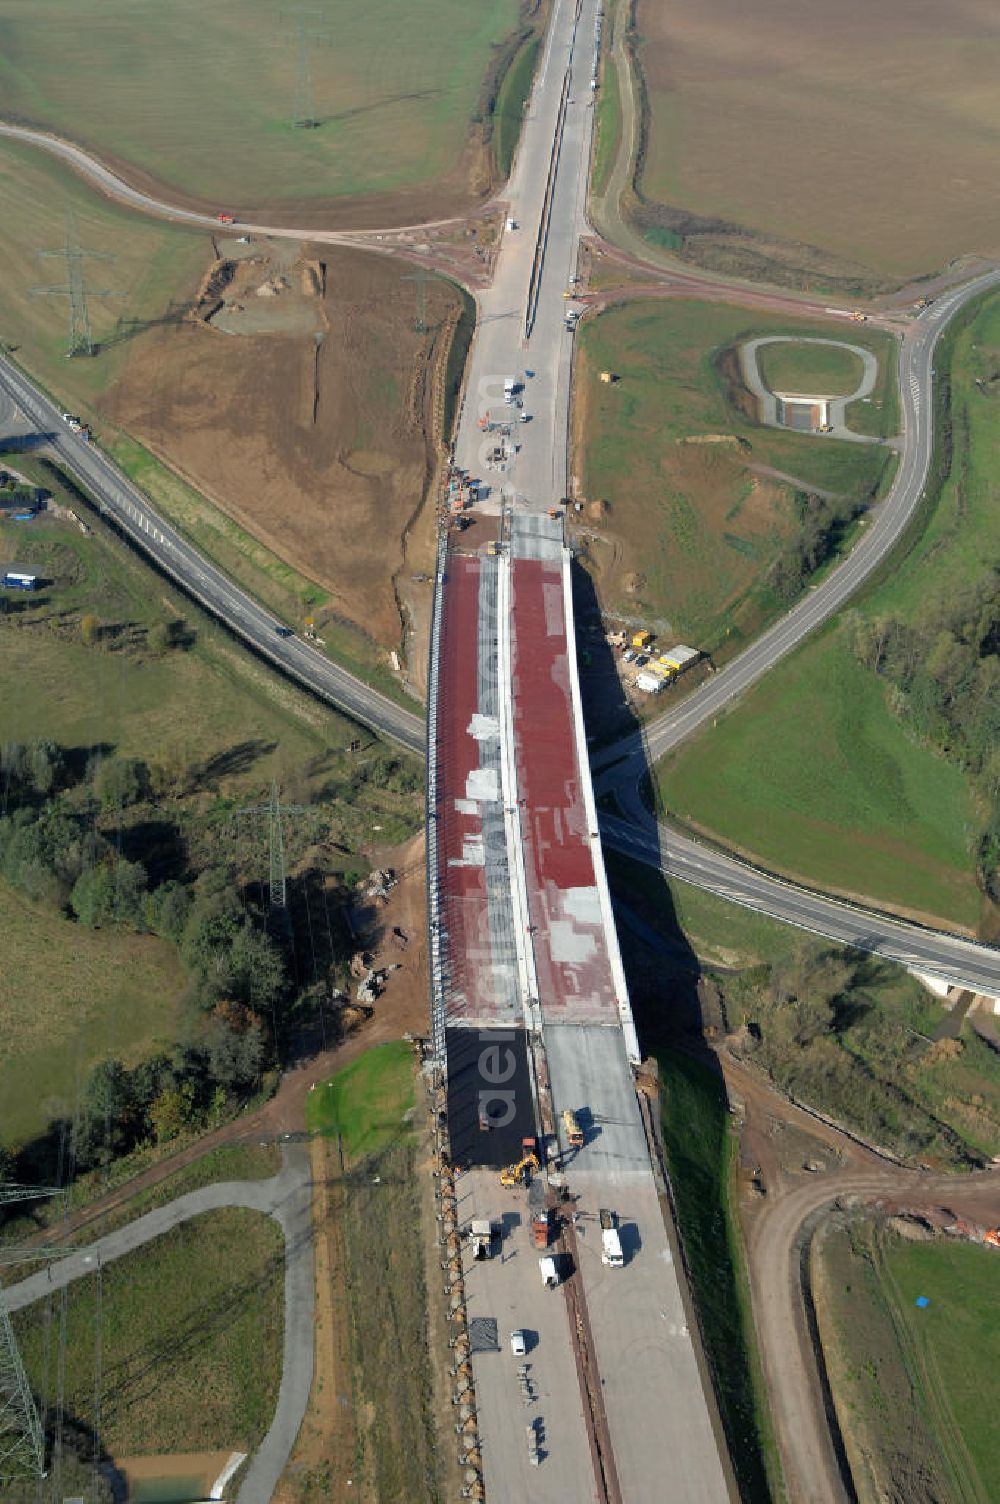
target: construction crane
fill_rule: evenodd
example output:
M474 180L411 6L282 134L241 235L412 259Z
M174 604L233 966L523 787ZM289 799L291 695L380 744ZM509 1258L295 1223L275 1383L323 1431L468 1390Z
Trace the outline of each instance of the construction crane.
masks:
M3 1292L0 1288L0 1485L20 1478L45 1476L45 1443L42 1425L17 1343ZM0 1183L0 1206L61 1194L57 1188L23 1186L11 1183ZM64 1256L72 1250L64 1246L57 1248L38 1247L13 1249L0 1254L0 1264L31 1262L54 1256Z

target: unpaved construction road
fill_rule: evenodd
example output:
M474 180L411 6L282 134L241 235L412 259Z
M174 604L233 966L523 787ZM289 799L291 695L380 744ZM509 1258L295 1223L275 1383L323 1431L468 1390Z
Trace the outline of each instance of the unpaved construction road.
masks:
M983 1226L1000 1222L1000 1174L989 1171L966 1176L930 1174L899 1167L782 1098L753 1073L722 1052L720 1058L730 1095L746 1113L744 1140L760 1151L777 1119L835 1153L843 1167L791 1178L766 1160L766 1147L760 1154L767 1194L742 1206L755 1323L788 1496L796 1504L845 1504L849 1497L836 1455L823 1393L821 1365L807 1322L802 1276L811 1237L826 1213L837 1205L889 1201L916 1209L943 1205Z

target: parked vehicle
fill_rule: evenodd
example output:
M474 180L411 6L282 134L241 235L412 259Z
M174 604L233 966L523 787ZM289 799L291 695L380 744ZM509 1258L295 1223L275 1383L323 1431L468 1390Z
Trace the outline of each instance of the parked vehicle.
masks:
M515 1329L510 1334L510 1341L511 1351L514 1356L519 1357L524 1356L527 1351L527 1345L525 1332L521 1329Z
M610 1267L623 1267L624 1259L617 1223L617 1217L614 1212L603 1207L599 1212L599 1217L602 1234L602 1263Z

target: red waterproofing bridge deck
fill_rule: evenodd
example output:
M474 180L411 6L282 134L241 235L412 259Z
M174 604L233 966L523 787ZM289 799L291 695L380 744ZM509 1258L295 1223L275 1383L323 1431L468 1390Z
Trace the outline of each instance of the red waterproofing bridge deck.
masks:
M480 594L486 562L475 556L449 554L443 594L438 709L438 800L434 825L438 846L441 946L445 978L447 1024L472 1023L518 1025L524 1021L511 979L512 969L498 950L499 942L492 932L484 847L484 805L473 796L482 792L481 744L471 732L479 704L480 657L491 649L480 641ZM501 808L498 798L488 813L496 817ZM494 896L494 929L498 903Z
M571 695L561 561L516 559L511 562L511 659L512 707L519 800L521 804L525 870L539 997L548 1022L618 1024L619 1020L578 769Z

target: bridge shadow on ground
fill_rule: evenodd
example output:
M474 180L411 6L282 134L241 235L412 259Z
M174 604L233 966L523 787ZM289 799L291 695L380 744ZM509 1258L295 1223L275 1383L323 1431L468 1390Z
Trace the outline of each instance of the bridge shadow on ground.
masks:
M703 980L701 965L681 927L667 880L654 868L605 849L605 861L633 1009L644 1055L682 1039L689 1044L709 1026L718 1026L720 1009L710 1007L712 986ZM608 642L593 581L578 562L573 567L574 612L576 617L581 691L588 745L600 744L612 736L624 736L641 730L641 725L626 698L614 651Z

